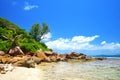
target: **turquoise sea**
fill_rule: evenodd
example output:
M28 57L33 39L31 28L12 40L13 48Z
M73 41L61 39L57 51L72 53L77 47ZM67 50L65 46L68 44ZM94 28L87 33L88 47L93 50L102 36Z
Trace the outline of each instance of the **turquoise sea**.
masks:
M110 57L105 60L99 61L100 60L89 62L82 62L78 61L66 62L50 63L43 63L39 65L39 67L43 72L43 76L44 80L120 80L120 57L114 58L116 57Z

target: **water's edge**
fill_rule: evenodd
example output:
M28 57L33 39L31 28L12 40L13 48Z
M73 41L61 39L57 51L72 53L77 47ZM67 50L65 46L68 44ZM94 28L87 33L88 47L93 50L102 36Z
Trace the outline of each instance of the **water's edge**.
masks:
M50 63L43 63L38 66L43 72L44 76L43 75L44 79L45 80L119 80L120 78L120 58L108 58L108 59L100 61L96 60L98 61L88 62L82 62L82 63L78 61L76 62L72 61L74 62L66 62Z

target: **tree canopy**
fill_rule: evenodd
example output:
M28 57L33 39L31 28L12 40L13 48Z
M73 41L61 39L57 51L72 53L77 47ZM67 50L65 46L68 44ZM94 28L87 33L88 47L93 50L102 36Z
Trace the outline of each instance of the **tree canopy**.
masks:
M30 31L30 34L32 37L34 39L38 42L45 38L44 35L48 34L50 31L48 25L46 23L42 23L42 27L40 24L37 23L33 25Z
M0 18L0 50L7 52L8 49L9 51L9 48L17 46L20 46L23 51L26 52L32 51L33 52L37 52L35 51L41 49L45 51L48 50L49 50L46 45L42 42L38 42L32 38L31 39L31 35L23 29L20 28L20 27L13 23L3 18Z

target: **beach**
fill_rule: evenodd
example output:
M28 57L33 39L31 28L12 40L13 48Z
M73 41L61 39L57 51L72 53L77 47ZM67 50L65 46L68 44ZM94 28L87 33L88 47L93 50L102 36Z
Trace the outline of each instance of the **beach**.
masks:
M39 65L39 68L42 69L43 73L44 74L46 74L42 77L44 77L44 80L119 80L120 78L120 58L110 58L105 60L99 61L99 60L91 62L87 62L73 61L67 62L51 63L44 63Z
M14 71L9 71L5 74L0 74L0 80L44 80L42 78L42 74L40 70L41 69L31 68L20 67L16 67L12 70Z
M65 62L60 62L54 63L56 62L47 63L43 63L39 64L36 68L32 68L18 67L14 67L16 68L12 70L14 71L9 71L5 74L0 74L0 80L119 80L120 78L120 58L111 58L104 60L100 61L100 60L89 62L83 62L76 60Z

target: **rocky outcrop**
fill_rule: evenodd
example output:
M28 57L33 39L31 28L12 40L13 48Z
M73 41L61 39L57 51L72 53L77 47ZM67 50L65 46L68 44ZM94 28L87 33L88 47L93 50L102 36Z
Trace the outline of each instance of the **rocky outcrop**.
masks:
M35 66L35 61L30 57L28 57L24 56L24 57L20 59L14 63L12 64L15 66L27 67L30 68L30 67L34 68Z
M25 56L19 57L21 56L13 56L15 57L11 56L3 55L5 56L0 56L0 62L3 64L11 64L15 66L19 66L31 68L29 67L35 67L35 62L32 57Z
M40 64L41 63L41 59L35 56L32 57L32 58L36 64Z
M66 54L59 54L58 59L60 61L67 61L68 57L67 59Z
M83 53L71 52L70 54L66 54L66 58L69 59L85 59L87 56L84 54Z
M9 63L9 61L11 58L11 56L7 54L6 54L2 56L0 56L0 63L7 64L5 63Z
M89 57L86 55L82 53L72 52L68 54L60 54L56 52L50 51L45 51L39 50L36 52L36 56L35 53L31 52L29 52L25 54L23 53L19 47L16 47L16 48L9 50L9 54L6 54L2 51L0 51L0 63L5 64L11 64L15 66L28 67L28 68L32 67L34 68L36 64L40 64L42 62L54 62L63 61L67 61L72 59L86 61L101 60L103 60L103 58L95 58ZM2 67L1 70L3 69Z
M30 51L25 54L28 56L34 56L36 54L31 51Z
M43 50L38 50L36 53L37 57L40 58L41 61L45 61L50 62L49 56L48 58L45 53L46 52L41 51Z
M5 54L5 52L4 51L0 51L0 56L6 55Z
M58 53L49 51L49 52L47 51L46 53L45 51L45 56L46 54L47 58L48 56L51 62L55 62L59 60L58 59L59 54Z
M8 55L9 53L11 56L22 55L20 54L24 55L23 51L21 50L19 46L15 46L17 47L12 48L8 51Z

